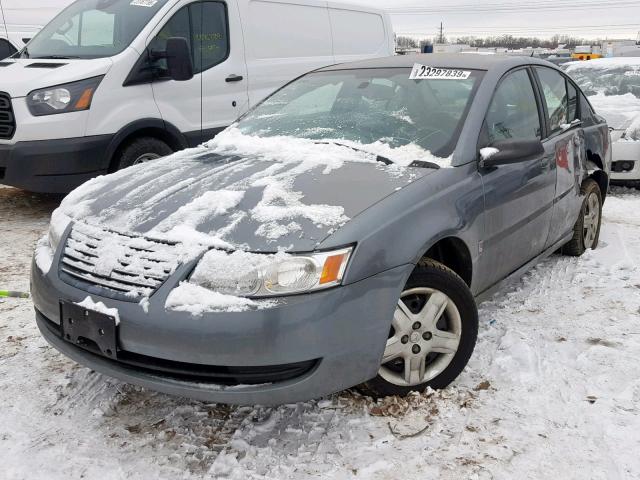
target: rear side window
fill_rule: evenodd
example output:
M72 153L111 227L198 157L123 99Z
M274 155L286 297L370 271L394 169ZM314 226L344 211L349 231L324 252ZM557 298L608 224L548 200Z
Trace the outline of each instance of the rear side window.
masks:
M578 91L572 83L568 82L567 81L568 101L568 115L569 123L579 118L579 104Z
M0 60L8 57L16 53L17 51L13 46L11 43L4 39L0 39Z
M150 50L154 52L162 52L166 49L167 40L172 37L186 38L191 49L195 75L224 61L228 57L229 48L226 6L221 2L198 2L185 7L178 11L165 25L160 32L152 41L149 46ZM160 72L160 77L167 68L165 58L156 61L154 65Z
M502 81L496 91L485 121L488 136L489 144L497 141L511 139L541 139L541 124L536 99L531 81L528 72L523 69L509 74Z
M549 68L537 67L536 68L546 103L549 126L549 134L552 135L563 130L563 125L570 123L575 117L571 119L569 117L570 110L569 105L569 98L567 90L567 82L564 76L558 72Z

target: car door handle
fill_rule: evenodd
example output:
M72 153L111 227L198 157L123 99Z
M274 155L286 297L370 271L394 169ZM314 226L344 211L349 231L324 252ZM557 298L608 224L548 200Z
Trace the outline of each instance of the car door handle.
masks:
M230 75L230 76L226 78L226 82L229 83L234 82L238 82L243 80L243 76L237 75Z

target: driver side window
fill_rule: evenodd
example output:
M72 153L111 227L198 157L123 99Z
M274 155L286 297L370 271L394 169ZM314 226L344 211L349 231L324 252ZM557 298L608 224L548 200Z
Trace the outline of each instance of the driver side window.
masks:
M172 37L180 37L186 39L190 47L194 69L194 74L200 73L222 62L227 58L229 51L229 46L227 26L227 16L225 4L217 1L206 1L193 3L180 9L166 24L149 45L149 51L154 52L162 52L166 50L167 40ZM154 65L162 77L166 71L166 58L154 61Z
M542 139L541 126L538 106L529 74L525 68L507 75L501 82L496 91L485 120L488 137L488 145L497 141L511 139Z

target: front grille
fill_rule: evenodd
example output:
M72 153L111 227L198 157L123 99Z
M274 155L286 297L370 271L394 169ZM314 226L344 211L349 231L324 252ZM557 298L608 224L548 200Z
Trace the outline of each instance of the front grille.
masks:
M66 242L60 265L61 279L66 282L91 293L97 293L97 287L101 296L133 302L152 295L169 277L180 264L180 250L173 245L137 236L125 235L80 223L76 223L72 229Z
M12 107L11 97L7 93L0 92L0 139L11 139L15 133L16 127L15 119Z

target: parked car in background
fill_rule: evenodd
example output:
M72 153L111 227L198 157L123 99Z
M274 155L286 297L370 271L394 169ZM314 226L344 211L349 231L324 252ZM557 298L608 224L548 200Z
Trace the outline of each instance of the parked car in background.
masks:
M38 26L22 25L0 25L0 61L15 54L25 46L37 33L42 28Z
M506 277L519 275L556 250L575 256L598 246L602 205L607 194L611 143L607 124L592 111L580 89L551 63L527 57L433 55L391 57L329 67L307 74L278 91L205 146L93 180L71 193L53 215L49 235L39 243L32 269L32 289L37 323L44 337L58 350L92 369L146 387L214 402L274 404L309 400L358 384L367 395L384 396L447 386L463 371L474 349L479 324L475 299L487 298Z
M0 111L6 112L0 119L0 182L38 192L66 192L95 176L160 157L211 138L254 105L287 82L311 70L344 61L392 55L395 41L388 16L377 10L318 0L236 0L232 2L180 0L78 0L49 23L18 56L3 66L0 87Z
M611 58L595 60L590 62L569 64L564 67L565 71L583 88L596 112L607 120L612 132L613 150L613 158L611 178L612 184L635 187L640 187L640 58L632 57L628 58Z

